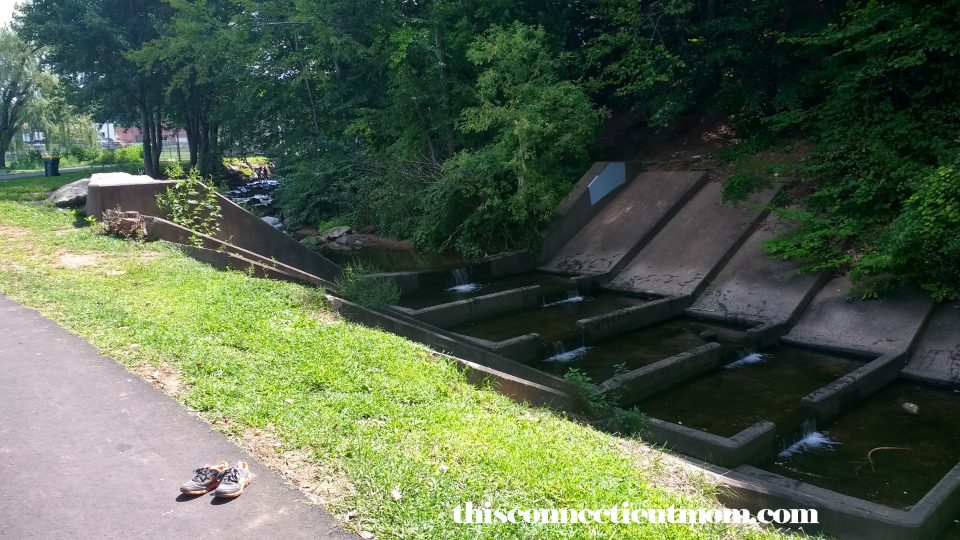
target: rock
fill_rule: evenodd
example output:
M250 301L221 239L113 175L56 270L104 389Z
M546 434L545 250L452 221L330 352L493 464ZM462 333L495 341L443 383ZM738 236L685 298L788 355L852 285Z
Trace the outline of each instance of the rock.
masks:
M47 198L47 202L59 208L79 208L85 205L91 179L87 178L76 181L65 185L56 190Z
M329 242L334 241L352 232L352 229L348 226L340 226L329 229L321 234L321 238L325 241Z
M281 220L275 217L271 216L265 216L260 219L273 227L278 229L282 229L283 227Z
M919 406L913 403L905 402L901 404L902 409L909 414L914 415L919 414Z
M700 338L706 341L713 341L717 339L717 332L710 330L705 330L699 333Z
M376 231L376 227L373 225L367 225L356 231L360 234L374 234Z

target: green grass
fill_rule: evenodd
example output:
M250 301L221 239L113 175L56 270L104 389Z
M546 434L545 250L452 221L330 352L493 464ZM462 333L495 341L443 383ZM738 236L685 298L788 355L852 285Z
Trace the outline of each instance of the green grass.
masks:
M754 528L620 525L468 526L453 523L452 508L464 501L490 501L504 507L609 507L627 500L633 507L718 506L709 496L710 483L696 476L688 478L642 443L602 433L547 410L517 404L494 391L469 385L455 363L401 337L345 322L319 304L316 291L288 283L256 279L234 272L220 272L186 257L173 247L107 238L75 225L78 216L38 205L47 190L71 179L66 176L55 179L37 178L0 182L0 292L43 312L132 369L172 368L182 376L183 389L175 397L236 438L255 428L281 438L283 450L294 451L317 465L318 482L340 486L340 495L326 505L349 528L387 538L777 538L779 533ZM87 266L64 267L64 255L86 256ZM673 484L694 495L680 496L661 485Z

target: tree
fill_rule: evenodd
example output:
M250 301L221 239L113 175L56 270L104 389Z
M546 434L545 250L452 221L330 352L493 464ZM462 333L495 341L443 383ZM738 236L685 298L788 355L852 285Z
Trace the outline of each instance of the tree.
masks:
M0 28L0 168L6 168L5 156L14 135L23 123L31 104L35 101L44 78L50 77L41 71L34 51L11 30L7 28Z
M94 110L102 115L140 126L143 138L144 172L158 178L161 173L159 162L164 118L163 72L145 70L131 59L131 53L142 49L145 44L160 37L163 26L172 14L170 6L161 0L34 0L21 6L21 13L15 18L17 31L21 37L44 50L43 62L49 65L74 87L72 97L75 103Z
M484 143L458 153L443 165L444 176L427 194L426 217L421 221L419 241L428 245L441 246L452 241L462 253L477 254L486 250L536 245L540 229L550 222L554 209L589 161L589 147L605 114L593 105L585 92L574 83L563 78L564 67L571 55L557 53L549 45L545 28L515 23L505 28L494 26L477 39L468 50L468 60L483 69L476 81L477 105L463 110L458 126L460 132L478 137Z

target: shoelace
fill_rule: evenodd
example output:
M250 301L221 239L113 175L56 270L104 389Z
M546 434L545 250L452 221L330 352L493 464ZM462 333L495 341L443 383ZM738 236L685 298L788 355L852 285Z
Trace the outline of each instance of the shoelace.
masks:
M240 472L238 468L234 467L228 469L222 473L220 477L221 483L239 483L239 476Z
M193 480L197 482L206 483L212 477L219 475L219 471L208 467L202 467L194 471L195 475Z

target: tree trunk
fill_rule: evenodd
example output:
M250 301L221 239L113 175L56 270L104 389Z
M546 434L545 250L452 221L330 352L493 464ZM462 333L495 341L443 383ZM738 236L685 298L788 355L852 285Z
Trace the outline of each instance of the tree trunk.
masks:
M152 116L147 107L145 100L141 99L138 105L141 117L141 127L143 154L144 174L158 179L158 172L153 167L154 162L153 157L152 137L149 135L152 131Z
M159 105L154 112L155 116L153 137L154 155L154 169L157 173L159 175L162 171L160 164L160 160L162 153L162 115Z
M8 151L11 141L12 137L16 134L14 129L13 131L4 130L0 135L0 168L5 169L6 167L6 152Z
M199 132L197 114L187 112L186 117L186 125L185 129L187 137L190 167L194 167L198 165Z

